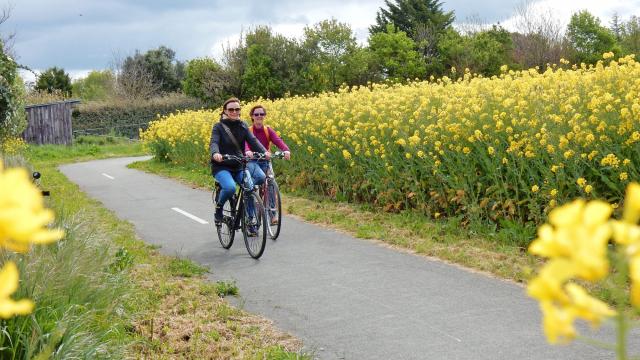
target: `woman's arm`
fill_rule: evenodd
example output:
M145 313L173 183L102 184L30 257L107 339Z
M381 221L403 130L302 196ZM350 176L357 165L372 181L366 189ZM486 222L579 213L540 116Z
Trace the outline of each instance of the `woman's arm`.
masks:
M280 150L285 151L290 151L289 148L285 143L277 134L272 128L268 127L267 127L269 134L270 139Z
M214 154L219 153L220 153L219 145L220 143L220 130L218 125L217 124L212 127L212 131L210 141L209 152L210 150L210 159L212 158Z

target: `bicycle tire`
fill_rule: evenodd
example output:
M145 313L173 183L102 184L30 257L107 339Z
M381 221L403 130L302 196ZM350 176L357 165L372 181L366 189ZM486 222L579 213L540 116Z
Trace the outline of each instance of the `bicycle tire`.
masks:
M265 196L265 202L264 200L267 216L267 221L269 235L272 240L276 240L280 233L282 222L281 196L277 182L273 179L268 181L267 186L267 190ZM269 202L269 193L273 193L274 198L274 202L273 207ZM274 224L272 223L272 219L276 219L278 223Z
M265 249L267 233L266 213L261 199L256 192L244 193L245 201L254 201L255 217L255 222L254 224L247 210L248 206L244 205L242 212L242 231L246 247L249 254L252 258L257 259L261 257ZM250 232L249 226L255 226L255 233Z
M234 205L235 201L234 201L233 197L227 201L223 207L223 220L220 225L215 225L218 238L221 245L224 249L229 249L232 245L234 240L235 234L234 224L235 220L233 213ZM215 205L217 202L217 195L215 189L212 196Z

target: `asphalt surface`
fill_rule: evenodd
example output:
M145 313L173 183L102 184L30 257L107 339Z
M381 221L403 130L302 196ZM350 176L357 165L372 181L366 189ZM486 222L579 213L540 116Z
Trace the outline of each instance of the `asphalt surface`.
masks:
M303 340L307 351L319 359L614 359L616 354L579 342L566 346L549 346L543 337L540 314L536 302L526 297L524 288L516 284L415 255L394 250L370 241L356 239L343 233L287 217L283 218L283 229L278 241L268 241L264 255L258 261L249 257L239 231L230 250L221 248L215 233L210 192L189 187L176 181L126 168L127 163L145 158L120 158L65 165L60 170L91 197L98 199L121 218L134 224L138 235L148 243L160 245L163 253L192 259L211 268L211 280L235 280L242 294L234 302L247 310L272 319L277 326ZM581 331L600 340L613 340L611 325L594 333L582 325ZM634 332L631 348L639 354L638 333Z

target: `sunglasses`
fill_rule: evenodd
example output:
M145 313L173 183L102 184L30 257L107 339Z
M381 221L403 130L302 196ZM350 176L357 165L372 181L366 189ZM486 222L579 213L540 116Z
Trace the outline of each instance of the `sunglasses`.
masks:
M265 113L253 113L254 116L264 116L267 114Z
M230 112L240 112L241 108L227 108L227 111Z

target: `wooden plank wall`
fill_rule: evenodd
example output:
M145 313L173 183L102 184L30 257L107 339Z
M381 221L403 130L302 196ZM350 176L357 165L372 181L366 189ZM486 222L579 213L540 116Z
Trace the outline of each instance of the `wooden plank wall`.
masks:
M22 135L25 141L32 144L59 144L72 145L72 105L76 102L59 102L56 103L26 107L28 126Z

